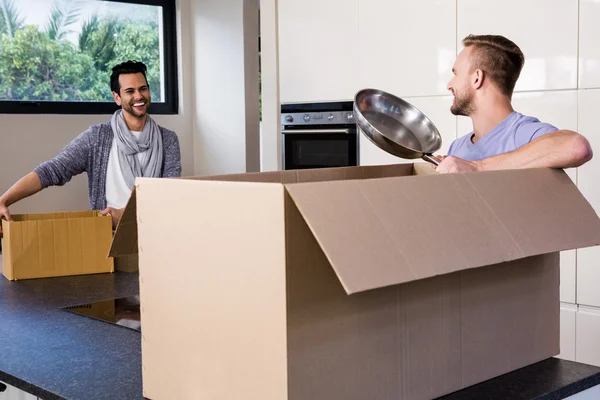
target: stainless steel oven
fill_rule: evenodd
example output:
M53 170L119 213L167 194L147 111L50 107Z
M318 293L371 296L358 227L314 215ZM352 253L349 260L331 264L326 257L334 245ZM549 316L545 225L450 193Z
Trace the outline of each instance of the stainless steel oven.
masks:
M281 111L282 155L283 169L288 170L298 169L354 166L358 165L359 155L359 148L358 131L352 110L353 102L345 102L303 103L289 104L282 104Z

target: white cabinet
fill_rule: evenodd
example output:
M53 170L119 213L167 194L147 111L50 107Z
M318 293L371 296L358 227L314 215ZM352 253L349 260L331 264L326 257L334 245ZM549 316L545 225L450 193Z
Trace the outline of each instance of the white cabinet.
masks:
M600 247L596 247L586 248L577 250L577 303L581 305L600 307Z
M578 93L579 99L579 132L587 138L595 152L594 158L583 166L579 167L577 180L579 189L594 208L596 213L600 213L600 186L598 182L598 176L600 169L600 157L598 156L600 147L600 133L597 127L597 115L600 108L600 90L585 90ZM577 249L577 303L591 306L600 307L600 247Z
M598 171L600 171L600 159L599 155L600 149L600 132L598 129L598 110L600 110L600 90L583 90L578 92L578 112L579 132L586 137L595 153L593 159L582 166L578 168L578 185L580 190L595 209L596 213L600 214L600 185L598 185Z
M281 102L299 102L352 100L357 91L366 87L373 87L389 91L402 97L429 96L448 94L446 87L452 75L451 71L456 55L456 19L447 17L455 14L457 0L408 0L400 2L385 0L286 0L278 4L280 94Z
M597 45L600 41L600 24L597 23L600 19L600 3L596 0L580 0L579 37L579 88L600 88L600 82L600 46Z
M37 400L39 399L35 396L14 387L0 381L0 385L5 385L7 389L3 392L0 392L0 400Z
M600 385L598 385L590 388L581 392L575 394L564 399L567 400L596 400L600 398Z
M405 0L401 1L379 0L359 0L359 48L360 86L385 90L402 97L413 96L428 96L448 94L447 85L452 76L451 70L456 56L456 21L454 17L456 10L456 0Z
M286 0L279 3L278 15L279 35L279 53L280 99L282 103L291 102L300 102L352 100L358 88L358 0Z
M556 357L575 362L576 354L576 326L577 306L569 304L562 303L560 309L560 354Z
M568 251L564 251L560 253L560 301L564 303L576 304L576 250L570 250Z
M576 318L576 361L582 363L593 365L600 366L600 309L596 308L580 306Z
M526 61L515 89L519 91L567 89L575 89L577 84L578 17L578 0L507 0L499 1L459 0L457 10L457 27L459 51L462 47L462 40L467 34L476 33L501 34L514 41L523 51ZM540 21L560 21L560 27L554 24L532 24L531 15Z

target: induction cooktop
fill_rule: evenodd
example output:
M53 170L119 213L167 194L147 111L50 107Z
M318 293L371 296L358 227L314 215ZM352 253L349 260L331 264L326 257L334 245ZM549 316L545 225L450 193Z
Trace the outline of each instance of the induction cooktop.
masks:
M139 295L113 299L65 307L61 308L66 311L81 315L141 332L140 311L140 306Z

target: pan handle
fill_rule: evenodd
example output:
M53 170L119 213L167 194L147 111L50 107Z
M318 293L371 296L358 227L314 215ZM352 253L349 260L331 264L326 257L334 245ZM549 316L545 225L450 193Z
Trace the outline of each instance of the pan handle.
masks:
M423 160L430 162L437 166L438 165L440 164L440 161L435 157L431 155L425 154L422 157Z

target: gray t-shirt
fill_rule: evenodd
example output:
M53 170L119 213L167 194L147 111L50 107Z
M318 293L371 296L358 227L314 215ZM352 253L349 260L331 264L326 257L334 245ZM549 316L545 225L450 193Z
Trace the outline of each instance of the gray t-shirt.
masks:
M471 161L479 160L513 151L534 140L548 133L559 130L554 126L547 123L541 122L535 117L527 116L514 111L498 125L474 144L471 141L472 132L454 141L449 148L448 155Z

